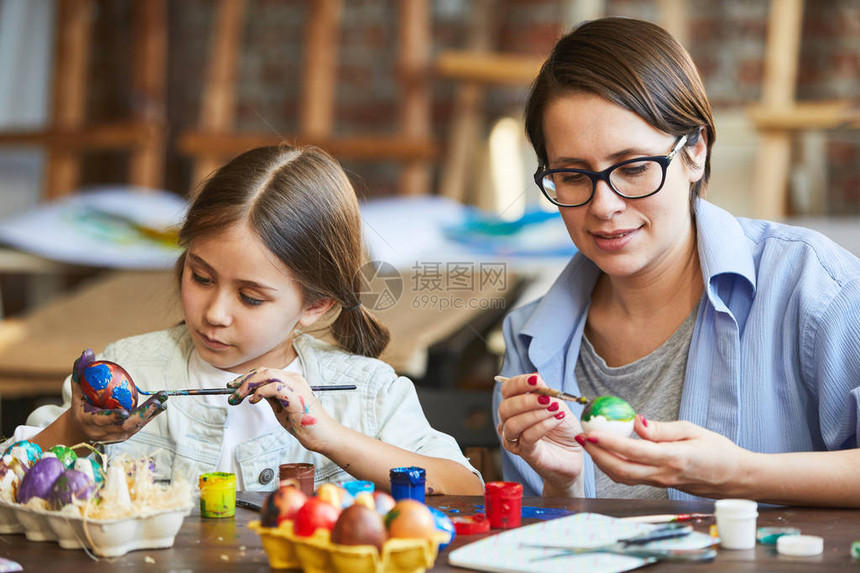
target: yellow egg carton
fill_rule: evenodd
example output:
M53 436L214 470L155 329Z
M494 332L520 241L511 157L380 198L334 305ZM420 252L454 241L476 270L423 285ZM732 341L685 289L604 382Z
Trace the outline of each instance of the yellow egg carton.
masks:
M432 540L389 538L383 545L381 556L376 547L369 545L350 546L335 544L330 541L330 531L318 528L311 537L294 536L292 521L283 521L278 528L263 527L259 521L252 521L247 526L259 534L272 569L301 569L306 573L325 573L333 571L339 573L422 573L434 564L440 544L448 542L449 534L439 532Z

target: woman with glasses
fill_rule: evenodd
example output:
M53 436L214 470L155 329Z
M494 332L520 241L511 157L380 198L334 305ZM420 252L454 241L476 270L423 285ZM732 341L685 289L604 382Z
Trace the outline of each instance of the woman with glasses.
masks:
M860 261L821 235L805 229L734 217L700 197L708 184L715 127L703 84L687 52L659 26L631 19L607 18L586 23L559 41L532 86L526 110L526 128L540 164L534 179L546 197L557 206L578 252L543 298L512 311L503 325L508 350L493 400L505 479L523 483L527 495L674 499L740 497L785 504L860 506L860 453L858 449L860 394ZM627 400L637 412L632 438L601 431L583 432L579 422L582 406L533 392L544 385L587 398L610 394Z

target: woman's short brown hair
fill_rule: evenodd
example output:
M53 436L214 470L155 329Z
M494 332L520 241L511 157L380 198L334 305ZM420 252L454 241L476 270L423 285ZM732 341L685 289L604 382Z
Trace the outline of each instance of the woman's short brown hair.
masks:
M703 129L706 136L707 151L703 177L691 186L691 200L705 191L710 174L710 152L715 139L715 129L709 101L695 65L686 50L667 32L655 24L630 18L608 17L584 23L558 41L532 85L528 98L525 114L526 131L537 155L540 169L548 168L543 118L547 106L558 98L577 92L592 93L637 114L655 128L673 136L688 135L687 147L696 144ZM692 162L686 151L683 156L687 162Z

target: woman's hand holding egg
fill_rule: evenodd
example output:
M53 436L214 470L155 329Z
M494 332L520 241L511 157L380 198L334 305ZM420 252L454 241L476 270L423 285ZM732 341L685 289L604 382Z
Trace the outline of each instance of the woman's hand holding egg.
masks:
M755 454L738 446L726 437L686 421L664 422L653 422L637 414L634 429L640 440L594 429L583 442L596 465L614 481L629 485L643 484L661 487L672 487L694 495L706 497L718 497L726 495L726 483L741 482L747 468L754 464L752 458Z

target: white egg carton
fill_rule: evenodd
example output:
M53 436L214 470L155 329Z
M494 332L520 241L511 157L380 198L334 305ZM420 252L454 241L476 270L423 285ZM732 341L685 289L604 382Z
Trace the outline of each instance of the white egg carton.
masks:
M172 546L185 516L190 513L191 507L163 510L117 519L83 519L74 508L64 511L51 511L20 504L15 504L0 500L0 534L24 533L28 541L56 541L63 549L78 549L87 548L100 557L117 557L134 550L167 548Z

